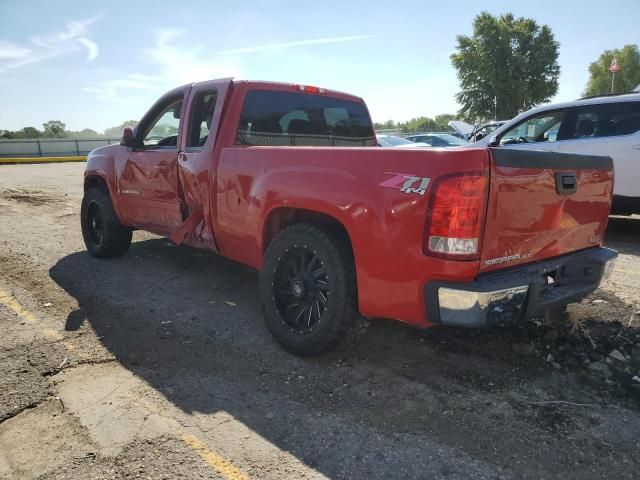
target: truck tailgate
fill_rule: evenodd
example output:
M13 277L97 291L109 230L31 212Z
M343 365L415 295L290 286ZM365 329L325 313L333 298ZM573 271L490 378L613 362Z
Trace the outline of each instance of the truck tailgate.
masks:
M550 258L602 244L609 213L613 188L613 163L609 157L520 150L502 147L491 149L491 173L487 214L482 245L480 271L484 272Z

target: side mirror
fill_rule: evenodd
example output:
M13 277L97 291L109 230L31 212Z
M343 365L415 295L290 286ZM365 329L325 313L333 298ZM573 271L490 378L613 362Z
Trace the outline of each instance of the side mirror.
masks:
M128 126L123 128L122 136L121 145L128 147L134 146L133 145L133 128Z
M488 144L489 147L495 147L499 146L499 141L497 137L495 136L494 136L490 138Z

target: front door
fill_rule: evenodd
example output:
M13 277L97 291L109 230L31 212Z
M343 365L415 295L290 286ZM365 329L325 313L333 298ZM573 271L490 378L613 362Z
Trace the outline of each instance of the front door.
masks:
M527 118L504 132L499 136L498 140L501 148L511 148L521 150L533 150L558 151L559 148L557 142L559 134L565 115L565 110L555 110L540 113Z
M136 130L135 145L128 153L128 157L118 179L118 193L125 222L134 226L160 234L168 234L173 231L182 223L181 204L178 187L178 171L177 162L181 120L186 92L182 91L164 100L147 114Z

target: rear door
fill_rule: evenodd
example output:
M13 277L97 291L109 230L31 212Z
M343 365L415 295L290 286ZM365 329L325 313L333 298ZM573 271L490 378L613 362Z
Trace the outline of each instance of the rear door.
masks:
M640 102L617 102L582 106L572 109L567 117L563 136L558 140L559 151L566 153L578 153L610 156L614 160L615 174L615 181L614 194L627 197L640 197Z
M488 271L558 256L602 244L610 207L613 184L613 167L610 157L579 155L498 147L492 149L490 189L483 240L480 271Z
M178 156L178 175L180 186L180 194L183 201L181 216L186 225L173 240L179 243L185 240L191 244L217 250L211 224L211 200L214 196L213 188L215 181L214 149L225 99L233 79L228 78L195 84L190 90L187 102L186 118Z

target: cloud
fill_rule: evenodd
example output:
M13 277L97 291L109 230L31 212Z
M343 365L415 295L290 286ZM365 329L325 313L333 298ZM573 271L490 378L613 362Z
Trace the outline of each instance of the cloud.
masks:
M142 51L142 59L149 67L151 74L130 73L114 78L103 80L95 84L87 86L84 90L104 100L120 101L125 97L128 90L137 90L164 91L182 84L225 77L239 76L242 71L235 60L217 55L217 60L214 53L207 53L202 46L192 46L192 42L179 43L186 32L182 30L172 29L160 29L155 32L155 41L153 46Z
M156 42L153 48L143 50L143 58L146 62L159 69L158 76L165 83L172 86L186 83L223 77L238 76L240 72L239 64L233 59L219 57L214 60L215 52L206 52L201 45L192 46L192 41L186 45L182 45L177 42L187 33L183 30L169 29L161 29L156 32Z
M97 21L98 17L78 21L74 20L68 20L64 29L52 34L31 36L28 45L20 45L10 42L0 40L0 60L5 68L16 68L36 62L85 50L87 55L85 61L90 62L96 59L99 54L98 45L90 38L89 27Z
M269 44L225 50L216 53L223 55L238 55L277 50L285 48L325 44L340 43L375 38L375 35L356 35L352 36L329 37L314 39L302 40L273 44Z
M77 41L86 47L88 55L87 58L87 62L90 62L97 58L99 54L99 50L96 43L90 39L85 37L77 38Z
M215 52L209 51L201 45L194 45L191 39L183 41L187 31L179 29L160 29L155 31L155 41L152 47L142 50L142 59L149 67L150 74L130 73L86 86L84 90L104 100L121 101L127 96L127 91L141 90L164 91L182 84L219 78L242 76L242 64L240 60L242 55L259 52L272 51L288 48L355 41L373 38L373 35L359 35L321 38L294 41L233 49Z
M14 43L8 41L4 41L0 40L0 60L5 59L18 59L26 57L31 51L30 49L26 48Z
M115 78L102 81L96 84L84 87L83 90L94 95L99 98L105 100L119 100L119 96L120 90L156 90L167 89L162 79L152 76L135 73L128 74L121 78Z

